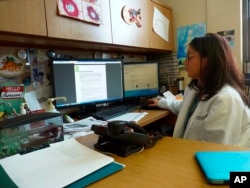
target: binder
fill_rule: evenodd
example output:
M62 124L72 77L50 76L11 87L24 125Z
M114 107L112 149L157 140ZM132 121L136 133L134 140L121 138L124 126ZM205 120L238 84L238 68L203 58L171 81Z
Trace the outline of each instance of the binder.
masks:
M0 164L0 175L1 179L0 183L0 187L13 188L18 188L18 187L12 180L8 175L2 166Z
M89 185L110 175L119 171L125 167L125 165L116 162L112 162L112 163L107 165L96 171L74 182L64 187L67 188L75 188L84 187ZM17 188L19 187L12 181L12 180L8 175L2 166L0 164L0 176L1 178L0 187Z
M0 160L0 164L4 168L0 168L0 174L4 174L5 181L11 185L15 184L19 187L33 188L34 186L38 188L49 187L63 187L67 186L72 188L77 187L83 187L120 170L126 166L113 161L115 160L111 157L107 156L78 143L75 139L70 139L65 141L52 144L49 148L47 148L22 155L19 154L9 157ZM10 186L3 186L3 181L1 176L0 187L12 187Z
M93 173L92 173L65 187L66 188L75 188L84 187L89 185L110 175L114 173L119 171L125 167L125 165L116 162L112 162L112 163L107 165Z

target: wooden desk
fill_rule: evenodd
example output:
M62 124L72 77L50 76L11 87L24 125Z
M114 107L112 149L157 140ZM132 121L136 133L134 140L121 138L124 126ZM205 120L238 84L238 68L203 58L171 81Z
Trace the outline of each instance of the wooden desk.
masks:
M142 118L142 119L137 122L139 126L145 126L158 120L162 118L166 117L171 114L171 112L167 110L163 109L158 109L160 110L142 110L139 112L147 112L148 114ZM136 112L138 112L137 110Z
M140 153L131 155L126 157L113 156L116 161L126 165L124 169L110 176L90 185L89 187L98 188L108 187L109 188L125 188L129 187L158 188L201 188L218 187L214 185L208 184L194 157L194 152L201 150L244 150L244 148L222 145L197 141L187 140L169 137L165 137L159 141L155 146ZM88 136L79 138L76 140L92 148L94 143L97 141L97 135L88 135ZM227 185L223 185L218 188L230 187Z

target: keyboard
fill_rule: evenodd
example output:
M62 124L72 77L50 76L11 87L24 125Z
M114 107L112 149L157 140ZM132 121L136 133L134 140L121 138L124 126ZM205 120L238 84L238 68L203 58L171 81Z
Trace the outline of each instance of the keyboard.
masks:
M112 118L114 118L130 112L134 111L138 109L138 107L137 105L129 104L119 104L119 105L103 107L98 108L96 112L93 113L92 116L97 119L106 121Z

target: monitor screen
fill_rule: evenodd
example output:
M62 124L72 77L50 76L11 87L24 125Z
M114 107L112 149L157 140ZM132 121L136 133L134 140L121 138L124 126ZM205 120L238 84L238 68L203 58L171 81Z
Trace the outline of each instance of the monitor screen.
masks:
M158 63L156 62L150 62L152 63L146 62L139 62L137 63L124 63L123 67L124 85L124 98L143 97L150 97L157 96L159 93L159 70Z
M123 98L123 66L121 60L52 60L52 78L54 97L61 97L65 96L67 100L65 101L61 100L57 100L55 104L56 108L66 108L78 106L91 105L99 103L103 103L122 100Z

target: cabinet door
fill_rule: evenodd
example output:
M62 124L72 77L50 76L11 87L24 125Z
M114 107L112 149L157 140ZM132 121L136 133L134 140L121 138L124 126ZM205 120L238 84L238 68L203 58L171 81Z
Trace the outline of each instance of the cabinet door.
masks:
M44 5L44 0L1 0L0 3L0 19L1 17L0 26L0 31L19 33L26 34L30 34L46 36L47 35L46 24Z
M89 22L85 22L81 20L74 19L69 17L61 16L58 13L57 0L45 0L46 13L47 21L48 32L48 36L51 37L66 39L70 39L84 41L93 42L108 43L112 43L111 28L110 18L109 5L109 0L101 0L101 6L100 4L101 10L101 24L94 24Z
M111 14L112 31L113 43L115 44L131 46L138 47L144 47L148 48L149 46L149 42L148 19L148 5L147 1L143 0L110 0ZM135 15L133 16L135 17L131 17L131 14ZM139 17L141 17L141 21L140 19Z
M150 38L149 47L155 49L167 50L172 51L173 49L173 35L172 16L172 8L162 3L158 0L149 0L149 18L148 23L149 21ZM159 29L161 31L158 33L156 32L158 30L153 28L153 23L157 24L157 19L159 19L161 23L162 16L164 18L162 24ZM159 34L160 33L166 33L167 37L163 35L164 37L161 37L162 34ZM156 20L154 23L154 15ZM168 20L168 22L164 21Z

